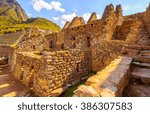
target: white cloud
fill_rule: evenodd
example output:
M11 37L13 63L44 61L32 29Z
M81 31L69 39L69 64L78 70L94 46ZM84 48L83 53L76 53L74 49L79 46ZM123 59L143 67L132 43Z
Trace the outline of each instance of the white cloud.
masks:
M76 12L75 12L68 14L64 14L60 17L59 18L61 24L61 28L62 27L65 25L66 21L70 21L71 22L73 18L77 16ZM88 21L91 15L91 13L86 13L81 16L82 17L83 17L86 23ZM99 15L97 15L98 20L101 16ZM59 19L58 18L58 17L54 19L54 17L52 18L55 20Z
M67 22L65 21L70 21L71 22L73 18L77 16L76 12L74 12L70 14L64 14L60 17L61 23L62 28L65 24Z
M91 13L86 13L81 16L84 18L84 19L86 23L89 19L91 15Z
M27 14L30 18L31 14L30 13Z
M63 5L59 2L53 1L49 3L48 3L43 0L32 0L33 6L33 7L35 10L40 12L42 9L51 10L53 9L60 12L65 12L65 9L61 7Z
M56 11L65 12L65 9L61 8L61 3L59 2L53 1L52 0L51 5Z
M53 17L54 22L55 21L58 21L59 19L59 17Z
M66 21L70 21L76 16L78 15L74 12L70 14L64 14L61 16L61 20L62 19Z
M61 27L63 27L65 25L66 21L62 20L61 21Z

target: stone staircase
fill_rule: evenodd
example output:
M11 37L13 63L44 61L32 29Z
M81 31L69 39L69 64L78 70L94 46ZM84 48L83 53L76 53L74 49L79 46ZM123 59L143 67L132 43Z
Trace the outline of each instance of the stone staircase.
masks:
M131 77L130 81L124 92L124 96L143 97L150 97L150 37L147 31L145 29L145 32L143 32L143 37L138 41L137 45L125 45L123 52L123 54L127 54L128 56L132 56L133 58L132 68Z

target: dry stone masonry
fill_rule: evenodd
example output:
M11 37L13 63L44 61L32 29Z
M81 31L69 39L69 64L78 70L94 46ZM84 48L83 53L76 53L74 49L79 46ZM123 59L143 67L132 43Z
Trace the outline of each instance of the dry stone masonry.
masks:
M77 90L74 91L74 96L77 97L115 97L122 96L122 93L129 80L130 67L132 60L132 58L128 57L120 57L111 62L111 64L106 67L95 75L91 77L86 81L86 85L79 86Z
M58 32L49 33L44 31L37 28L32 27L19 37L16 43L12 45L0 45L0 65L8 63L14 76L24 84L33 91L36 95L41 96L59 96L70 87L80 82L85 79L85 75L92 71L96 71L98 73L96 75L91 77L87 80L85 85L79 86L79 88L74 91L74 96L90 96L96 97L117 96L121 96L125 93L124 90L132 90L128 85L126 89L125 88L129 80L129 85L131 85L129 79L135 78L140 79L142 84L149 84L149 76L140 77L144 74L140 72L150 72L144 69L135 68L141 75L136 76L137 73L131 72L132 60L135 62L139 61L141 63L133 64L149 67L148 63L149 59L148 52L140 52L143 51L149 51L150 25L150 5L145 12L138 13L126 16L123 16L122 9L121 5L117 5L115 9L112 3L105 8L103 15L101 19L97 19L97 15L94 11L86 24L83 18L77 16L70 22L67 21L62 30ZM123 54L126 56L119 56ZM142 53L139 55L137 54Z

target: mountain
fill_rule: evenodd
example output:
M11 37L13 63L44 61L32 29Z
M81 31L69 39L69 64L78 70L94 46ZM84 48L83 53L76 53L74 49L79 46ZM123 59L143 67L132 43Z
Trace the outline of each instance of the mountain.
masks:
M16 0L0 0L0 35L7 34L5 33L10 33L26 29L30 27L31 26L36 26L40 28L40 29L51 30L59 31L60 29L60 27L56 24L53 22L43 18L28 18L27 14L25 12Z
M42 29L50 30L54 30L59 31L60 29L60 27L55 23L51 21L44 18L43 18L37 17L39 18L30 18L25 22L23 23L27 25L37 26Z
M28 17L25 12L22 8L18 3L16 0L0 0L0 16L4 18L5 18L11 22L21 21L25 21L29 18Z

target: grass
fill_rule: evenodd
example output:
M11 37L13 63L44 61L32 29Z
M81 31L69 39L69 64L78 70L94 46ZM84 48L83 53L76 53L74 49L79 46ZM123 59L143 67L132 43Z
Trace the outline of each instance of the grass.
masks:
M28 18L27 20L27 16L23 9L22 9L18 3L14 4L9 4L9 2L5 0L1 0L0 3L1 4L0 11L0 36L5 35L3 34L11 33L19 31L24 30L31 27L32 26L34 26L44 30L49 30L60 31L60 27L58 25L51 21L44 18L39 18L41 17L35 18Z
M73 86L72 86L66 91L60 96L62 97L72 97L73 95L73 91L75 91L80 85L84 85L86 81L83 81L79 83Z
M74 95L73 91L75 91L80 85L84 85L86 81L85 79L85 81L81 81L81 82L76 84L76 85L69 87L69 89L63 93L60 97L72 97ZM90 71L88 74L81 76L84 77L88 76L89 77L96 74L96 71Z
M3 16L0 16L0 36L5 35L3 34L11 33L19 31L24 30L31 27L31 26L33 27L37 27L44 30L47 30L60 31L60 27L56 24L51 21L48 20L43 18L29 18L27 21L23 22L10 22L12 21L8 18Z

